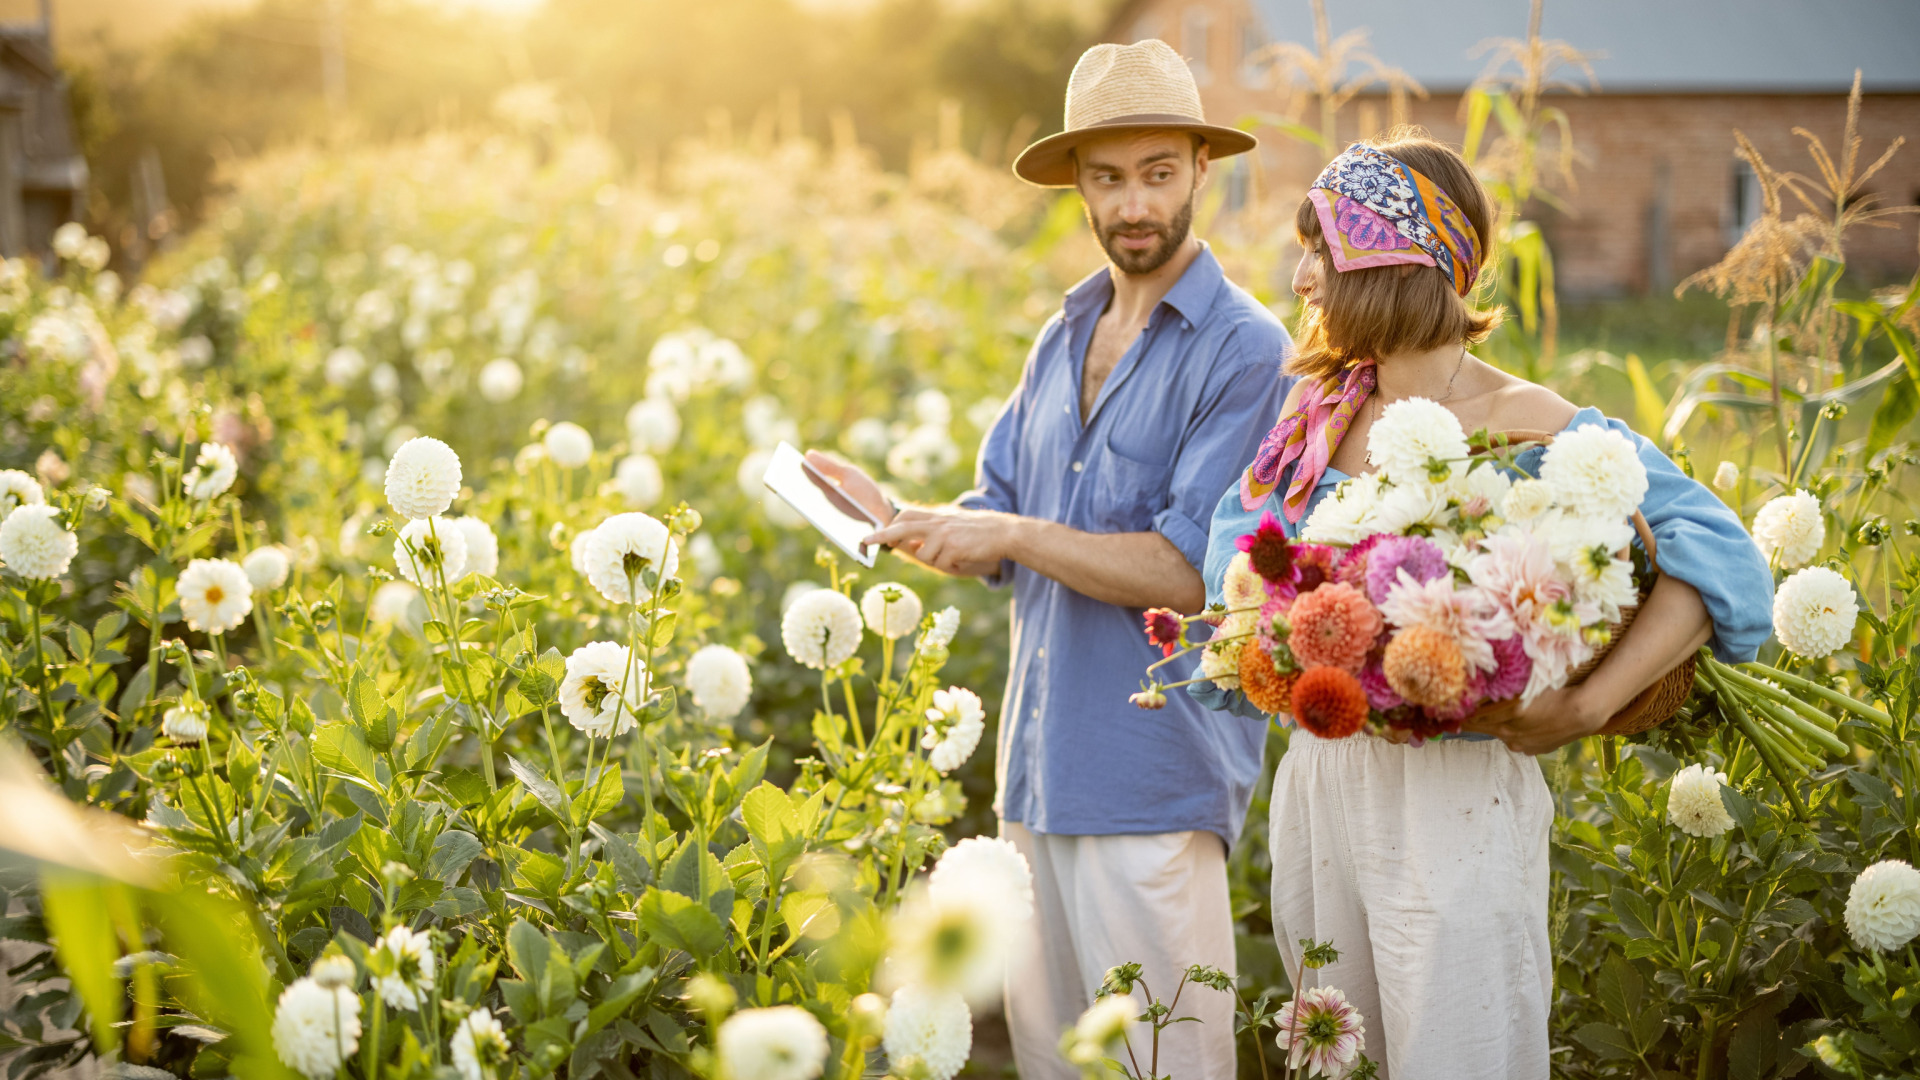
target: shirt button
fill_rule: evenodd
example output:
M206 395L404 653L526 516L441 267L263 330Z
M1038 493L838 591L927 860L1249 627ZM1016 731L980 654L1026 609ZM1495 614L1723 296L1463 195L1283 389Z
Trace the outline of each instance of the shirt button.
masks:
M1046 654L1046 651L1044 647L1037 648L1037 656L1040 658L1044 658Z
M1083 464L1081 461L1074 461L1071 465L1071 470L1077 473L1082 472Z

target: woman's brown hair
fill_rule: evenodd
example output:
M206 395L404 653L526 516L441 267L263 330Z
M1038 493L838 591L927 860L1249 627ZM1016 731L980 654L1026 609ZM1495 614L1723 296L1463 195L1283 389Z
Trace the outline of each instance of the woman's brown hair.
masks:
M1303 198L1296 216L1296 230L1303 246L1318 253L1323 272L1318 305L1305 305L1296 350L1285 366L1289 374L1325 379L1336 377L1353 362L1404 351L1434 349L1452 342L1480 343L1501 323L1505 312L1497 307L1482 309L1455 292L1451 280L1436 268L1405 264L1336 271L1312 202ZM1457 153L1417 127L1399 127L1365 142L1427 176L1454 200L1479 235L1483 270L1494 223L1492 200L1472 170Z

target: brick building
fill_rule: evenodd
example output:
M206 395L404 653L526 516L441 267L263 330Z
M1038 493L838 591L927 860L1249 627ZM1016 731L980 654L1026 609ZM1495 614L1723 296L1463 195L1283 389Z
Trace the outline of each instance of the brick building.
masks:
M1573 297L1658 292L1719 258L1758 212L1758 186L1735 154L1734 129L1745 132L1773 168L1814 174L1795 126L1810 130L1837 154L1854 70L1863 73L1862 153L1869 163L1896 136L1912 140L1868 186L1881 205L1920 205L1920 0L1549 0L1540 33L1589 53L1598 89L1584 95L1556 92L1549 102L1567 112L1573 134L1576 189L1565 195L1566 208L1529 207L1553 245L1561 293ZM1286 109L1287 98L1263 49L1272 41L1315 43L1314 15L1309 0L1132 0L1119 11L1106 38L1123 43L1158 36L1178 49L1194 68L1209 118L1225 124ZM1530 0L1459 0L1442 6L1419 0L1325 0L1331 38L1362 28L1377 59L1412 76L1429 95L1409 102L1410 119L1451 143L1462 139L1461 94L1484 73L1489 39L1527 37ZM1324 161L1320 150L1266 126L1259 153L1226 174L1229 208L1273 199L1290 210ZM1916 262L1916 218L1901 218L1899 228L1858 232L1848 254L1854 269L1870 280L1910 277ZM1388 125L1389 100L1382 90L1365 92L1342 109L1338 137L1343 143ZM1582 71L1563 68L1559 75L1586 85Z

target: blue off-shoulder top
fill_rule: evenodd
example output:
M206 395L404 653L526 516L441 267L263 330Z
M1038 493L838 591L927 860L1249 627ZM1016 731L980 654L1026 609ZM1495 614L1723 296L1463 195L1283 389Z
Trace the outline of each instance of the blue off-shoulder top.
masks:
M1632 439L1648 474L1649 486L1641 508L1656 540L1658 570L1692 585L1699 593L1714 624L1710 646L1715 657L1730 664L1752 660L1772 632L1773 577L1766 560L1737 515L1709 490L1688 476L1653 443L1593 408L1583 408L1565 425L1564 432L1600 423ZM1299 531L1278 512L1289 475L1285 476L1261 506L1249 511L1242 506L1237 482L1221 497L1211 518L1208 547L1203 570L1210 605L1221 600L1226 569L1237 551L1236 538L1254 531L1269 503L1291 538ZM1207 707L1244 716L1260 715L1239 691L1226 691L1204 681L1188 686L1189 693ZM1307 515L1346 475L1329 467L1311 496ZM1528 474L1537 474L1543 446L1523 452L1517 462Z

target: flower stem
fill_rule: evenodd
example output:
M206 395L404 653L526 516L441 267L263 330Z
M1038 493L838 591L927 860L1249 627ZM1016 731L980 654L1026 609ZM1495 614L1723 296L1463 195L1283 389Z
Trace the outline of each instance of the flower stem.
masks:
M31 612L31 627L34 640L36 681L40 705L40 720L44 727L50 757L54 766L56 776L63 786L68 777L65 758L56 738L57 720L52 710L43 640L41 606L36 598L29 597L29 605Z

